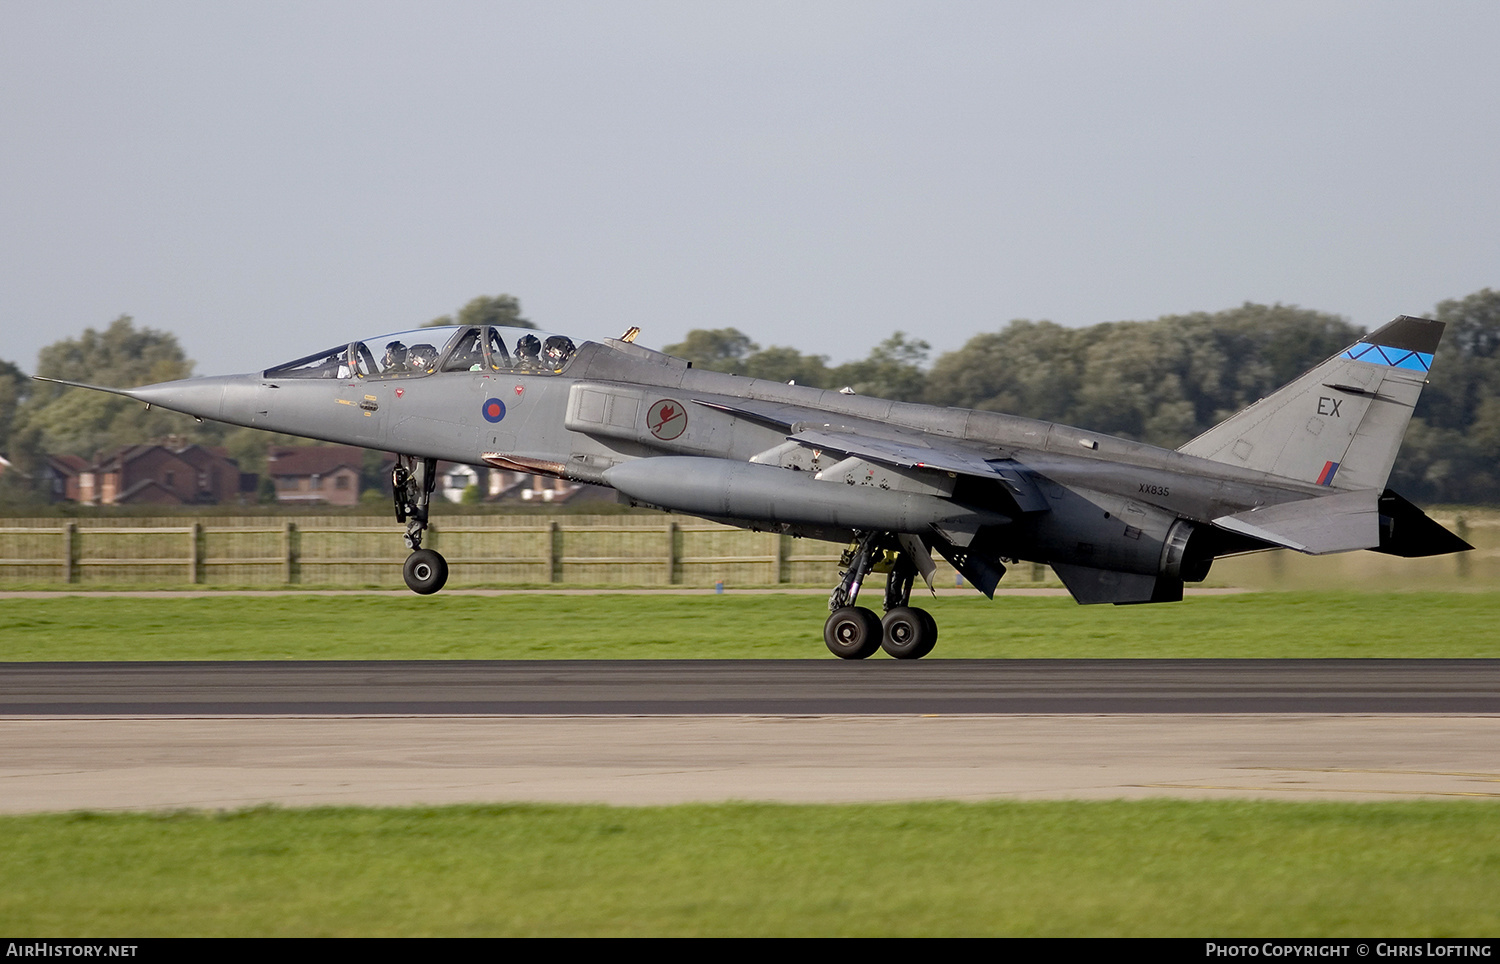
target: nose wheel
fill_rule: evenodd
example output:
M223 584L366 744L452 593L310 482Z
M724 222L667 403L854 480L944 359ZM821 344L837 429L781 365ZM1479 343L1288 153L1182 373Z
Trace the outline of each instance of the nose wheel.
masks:
M409 555L403 567L403 576L408 587L414 592L425 595L438 592L445 585L448 575L448 565L443 556L434 550L428 549L418 549Z
M908 545L903 545L888 533L868 533L860 536L842 561L845 566L839 586L831 594L829 604L831 612L824 629L825 644L833 654L843 659L866 659L880 649L895 659L919 659L931 652L937 641L937 622L924 610L908 605L917 570ZM884 619L856 603L865 576L889 556L894 556L887 579ZM887 550L888 545L900 547Z
M427 526L430 500L436 481L436 460L399 455L392 475L392 487L397 521L406 523L405 544L412 550L403 567L404 582L412 591L424 595L438 592L445 585L448 575L448 565L443 556L434 550L420 547Z

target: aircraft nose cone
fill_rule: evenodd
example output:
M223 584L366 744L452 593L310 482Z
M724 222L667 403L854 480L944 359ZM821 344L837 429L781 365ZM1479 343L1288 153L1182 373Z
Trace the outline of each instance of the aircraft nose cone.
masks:
M223 413L224 396L230 387L248 376L214 376L180 380L135 388L129 391L130 396L149 404L203 418L219 419Z

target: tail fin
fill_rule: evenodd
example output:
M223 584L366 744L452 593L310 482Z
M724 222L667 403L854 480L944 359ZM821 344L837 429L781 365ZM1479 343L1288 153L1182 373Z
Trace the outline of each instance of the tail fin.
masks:
M1441 322L1402 315L1295 380L1182 446L1178 452L1339 489L1383 489L1428 373L1445 325Z

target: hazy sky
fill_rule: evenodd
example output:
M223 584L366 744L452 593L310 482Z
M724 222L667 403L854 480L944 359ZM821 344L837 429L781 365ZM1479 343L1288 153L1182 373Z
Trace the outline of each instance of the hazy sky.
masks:
M175 332L202 374L252 370L346 340L423 323L479 294L514 293L537 324L588 339L642 326L641 343L660 348L695 327L737 327L757 340L850 360L899 328L947 351L1018 316L1075 325L1276 301L1339 313L1367 327L1500 282L1500 5L1492 2L817 2L223 2L0 0L0 356L32 370L39 347L128 313L141 325Z

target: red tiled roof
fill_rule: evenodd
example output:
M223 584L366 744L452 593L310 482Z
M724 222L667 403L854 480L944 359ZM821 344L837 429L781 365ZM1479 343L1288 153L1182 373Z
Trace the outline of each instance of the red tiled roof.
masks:
M136 483L123 492L117 494L114 501L118 504L126 504L138 502L148 502L160 504L185 504L182 498L153 479L145 479Z
M48 455L47 459L53 466L72 475L76 475L87 470L90 464L88 460L82 456L69 454Z

